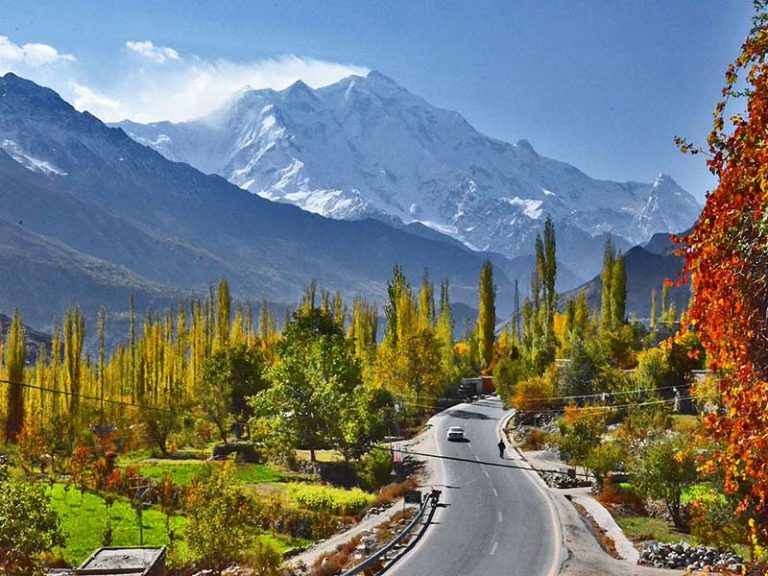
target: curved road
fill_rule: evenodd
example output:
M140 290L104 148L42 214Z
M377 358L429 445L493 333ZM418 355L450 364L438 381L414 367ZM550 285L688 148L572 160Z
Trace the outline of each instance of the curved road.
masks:
M442 483L441 506L436 512L422 539L386 572L390 576L493 576L555 576L560 562L560 526L554 509L533 472L512 468L526 464L517 459L517 454L507 452L504 460L500 459L497 446L499 438L497 430L503 411L499 400L487 399L471 404L461 404L433 418L434 449L438 454L462 460L440 459L436 464ZM452 425L461 425L465 430L466 442L446 442L446 430Z

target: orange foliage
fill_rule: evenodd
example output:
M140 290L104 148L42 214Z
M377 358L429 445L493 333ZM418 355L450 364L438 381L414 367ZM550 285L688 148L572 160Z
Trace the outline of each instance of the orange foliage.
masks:
M706 163L719 180L717 188L708 195L705 207L695 227L687 237L679 240L685 244L686 272L692 280L694 297L689 313L689 322L695 327L711 361L711 367L723 374L719 389L724 410L708 415L706 422L709 431L722 447L710 461L710 468L721 466L726 475L726 490L743 496L741 509L765 512L768 507L768 412L765 407L768 394L768 221L765 214L768 203L768 32L767 2L760 1L752 30L735 63L727 71L722 101L716 106L714 126L708 140L710 157ZM729 99L747 98L746 112L730 118L731 129L725 130L725 109ZM696 153L687 142L677 139L682 151ZM749 88L736 88L740 78Z

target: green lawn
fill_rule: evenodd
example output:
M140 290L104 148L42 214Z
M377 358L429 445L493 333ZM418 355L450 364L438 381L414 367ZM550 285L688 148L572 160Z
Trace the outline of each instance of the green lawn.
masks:
M220 462L193 460L168 460L146 459L133 461L131 465L138 466L141 475L159 481L166 475L170 475L176 484L185 485L190 484L195 476L208 477L212 466L221 466ZM239 480L246 483L255 483L278 482L285 479L285 474L268 465L254 464L237 464L235 477Z
M69 563L78 565L94 551L102 546L102 535L107 524L107 509L101 496L87 492L83 494L73 486L68 492L63 484L54 484L51 490L52 504L60 518L62 528L67 537L63 557ZM112 546L140 546L140 533L137 518L134 510L126 500L116 500L109 513L113 534ZM167 545L168 537L165 528L165 515L158 510L148 509L143 512L143 544L152 546ZM171 520L171 528L177 535L182 535L187 522L184 516L173 516ZM185 551L182 543L179 550L183 557Z
M79 565L93 552L102 546L102 535L107 523L106 509L103 497L89 492L83 493L81 502L81 492L75 488L65 491L63 484L55 484L51 490L52 504L60 518L62 529L66 535L66 544L62 552L63 558L72 565ZM117 500L111 508L110 516L113 533L112 546L140 546L139 527L135 512L126 500ZM148 509L143 514L144 545L157 546L168 544L168 536L165 529L165 516L160 510ZM271 544L282 553L289 549L299 546L307 546L308 541L278 534L263 534L258 536L259 541ZM183 539L187 521L185 516L177 515L171 518L171 527L177 538L175 544L179 559L188 558L188 553Z
M672 543L676 543L682 540L694 545L694 542L690 535L677 532L669 523L662 519L637 516L618 516L614 519L629 539L635 542L654 539L661 542Z

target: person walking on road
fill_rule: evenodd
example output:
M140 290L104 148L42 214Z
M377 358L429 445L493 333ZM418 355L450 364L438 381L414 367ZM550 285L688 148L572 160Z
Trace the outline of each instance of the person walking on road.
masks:
M504 439L500 439L498 445L500 458L504 459L505 448L505 444L503 440Z

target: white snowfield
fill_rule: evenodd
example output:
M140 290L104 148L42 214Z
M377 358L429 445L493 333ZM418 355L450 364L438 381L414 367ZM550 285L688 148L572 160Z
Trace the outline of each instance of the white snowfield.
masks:
M175 124L165 122L143 125L127 121L117 125L138 141L152 147L171 160L186 162L205 172L219 174L235 184L268 199L291 203L313 212L342 220L381 215L394 216L405 223L418 222L458 239L474 249L498 251L512 256L530 252L531 241L549 214L556 223L564 220L593 236L609 231L633 244L648 240L654 232L679 232L690 226L701 211L698 202L669 176L661 175L652 183L618 182L594 180L573 166L538 155L527 141L509 144L478 133L459 113L437 108L374 70L365 77L351 76L325 88L313 89L300 81L282 91L246 89L234 95L220 109L201 119Z

